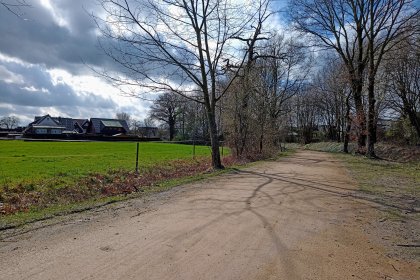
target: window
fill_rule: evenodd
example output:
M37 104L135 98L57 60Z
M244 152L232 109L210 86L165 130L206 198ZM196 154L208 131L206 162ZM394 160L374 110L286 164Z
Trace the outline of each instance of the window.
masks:
M60 129L51 129L51 134L61 134L62 133Z

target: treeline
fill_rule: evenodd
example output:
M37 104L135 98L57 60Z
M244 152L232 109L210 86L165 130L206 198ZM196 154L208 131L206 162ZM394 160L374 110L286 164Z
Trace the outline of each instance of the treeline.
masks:
M238 156L263 156L272 155L284 142L296 142L307 144L316 141L335 141L343 143L343 151L348 152L348 143L368 134L365 128L361 127L345 66L333 52L324 53L315 59L313 55L295 41L279 36L260 47L262 52L268 56L259 59L249 66L246 74L237 78L231 86L221 102L217 112L217 121L220 138L225 140ZM402 40L387 56L378 71L375 94L376 104L374 122L376 128L375 141L391 141L396 143L414 145L420 143L420 52L419 35ZM171 140L190 140L194 139L209 140L208 128L204 106L178 95L166 93L158 97L151 108L149 118L158 121L165 132L163 136ZM363 86L362 95L363 112L368 112L368 95L367 88Z
M143 98L146 93L151 93L155 100L149 117L167 128L169 139L203 138L211 141L213 168L222 168L219 151L220 140L227 142L237 157L258 158L273 155L284 141L298 141L304 143L321 140L343 141L343 150L347 153L350 140L357 142L357 152L375 157L375 143L381 139L392 139L414 144L418 143L420 135L419 122L420 101L419 92L419 10L414 1L385 0L339 1L291 0L288 6L288 13L276 13L276 3L269 0L252 1L246 6L230 1L199 0L191 2L171 0L160 3L148 2L133 4L124 1L102 2L107 17L95 19L105 39L110 39L116 44L103 44L105 52L120 66L126 77L110 76L106 70L102 74L118 85L122 85L126 93ZM284 16L284 25L290 29L286 32L271 26L273 15Z

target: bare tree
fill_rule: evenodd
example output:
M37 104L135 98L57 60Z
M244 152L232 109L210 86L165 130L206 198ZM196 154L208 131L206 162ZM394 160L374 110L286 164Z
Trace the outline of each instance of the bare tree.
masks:
M313 89L319 92L318 96L320 100L315 104L320 108L320 112L323 125L326 125L327 131L327 140L334 140L343 142L343 150L346 154L349 151L348 147L352 120L350 115L352 110L351 101L351 94L349 85L347 72L343 63L335 56L330 57L326 57L323 67L313 80Z
M171 142L174 138L176 131L176 125L178 120L178 116L183 113L183 104L185 101L181 96L172 94L167 92L158 97L154 102L155 103L151 106L150 113L150 118L164 123L168 126L169 134L169 139Z
M125 120L128 126L128 127L132 127L132 120L130 114L126 112L119 112L115 114L116 119L123 120Z
M231 94L227 95L223 104L225 124L226 138L238 157L251 157L272 156L272 153L278 151L281 136L280 124L282 123L280 119L286 112L284 104L298 92L310 70L309 55L294 40L286 39L282 36L273 34L271 38L256 45L254 49L256 52L251 63L247 61L243 75L234 82L230 90Z
M7 129L8 130L15 128L19 125L20 121L18 117L14 116L7 116L9 117L4 117L0 119L0 127L3 127Z
M406 116L416 131L416 133L420 139L420 54L419 37L415 38L407 39L401 43L397 51L389 54L393 58L386 62L385 69L385 74L384 78L387 84L387 89L389 92L389 102L391 103L391 107L395 110L402 116Z
M302 46L297 40L293 39L286 40L283 36L277 35L267 42L262 53L263 55L257 64L257 69L260 74L261 83L257 90L259 96L262 97L259 110L263 111L263 107L266 107L267 121L266 125L267 129L273 131L269 133L273 138L268 141L277 143L280 136L280 119L286 112L284 104L290 100L294 96L298 94L307 81L310 72L312 68L312 57ZM263 129L265 122L260 120L260 151L262 150L263 140L266 133Z
M363 24L365 31L367 42L367 49L369 62L368 67L368 115L367 144L367 151L366 155L369 157L375 157L374 145L376 141L376 121L377 113L376 109L375 88L376 77L380 66L386 53L390 51L403 40L412 36L419 31L420 26L418 22L420 19L419 15L420 11L409 5L414 1L408 0L385 0L379 1L370 0L366 2L366 11L363 17Z
M258 23L261 13L267 11L269 0L261 0L248 6L226 0L207 0L187 1L183 0L147 1L102 0L101 3L106 15L103 19L94 17L105 38L110 39L102 44L104 50L120 67L126 78L108 73L103 73L118 85L139 87L161 93L169 91L183 96L202 104L206 107L212 153L212 164L215 169L223 168L220 158L218 135L216 119L216 105L227 90L218 91L217 83L225 78L226 64L233 63L241 65L245 59L247 52L242 56L238 57L237 47L241 48L251 38L258 38L261 33L261 27ZM132 94L139 96L139 92L137 88ZM106 42L114 42L111 46Z
M134 119L131 120L130 129L131 133L136 134L134 135L139 135L144 136L142 135L141 134L141 127L145 126L144 125L144 122L140 120Z
M131 117L129 113L125 112L120 112L116 113L115 117L120 120L126 120L127 122L130 121Z
M363 104L364 71L368 70L368 125L367 129L368 143L367 152L368 156L374 156L375 127L375 96L374 87L376 74L384 53L388 51L407 33L407 29L412 24L419 11L411 7L412 1L394 0L292 0L291 15L298 30L310 35L314 46L333 49L337 52L346 66L348 72L354 100L360 129L358 141L358 152L364 152L366 143L366 116Z
M148 117L144 119L143 122L144 126L147 127L155 127L156 125L153 119L149 117Z
M296 29L301 32L310 35L311 42L311 46L317 48L326 48L335 50L345 65L347 70L357 114L358 125L360 128L358 140L358 150L361 154L365 151L366 137L364 131L366 127L366 122L365 111L363 103L363 76L367 66L368 58L366 50L366 37L363 24L366 10L364 1L351 0L347 1L343 0L292 0L290 14L295 24Z
M307 144L313 141L315 131L320 123L320 119L321 115L319 111L319 107L317 105L319 101L319 93L310 86L306 87L307 88L302 88L298 95L295 96L292 101L292 106L294 107L293 114L295 118L297 129L300 139L303 144Z
M21 8L26 7L30 7L30 3L29 5L26 0L11 0L7 1L3 0L1 2L0 0L0 5L7 9L10 12L19 17L22 16Z

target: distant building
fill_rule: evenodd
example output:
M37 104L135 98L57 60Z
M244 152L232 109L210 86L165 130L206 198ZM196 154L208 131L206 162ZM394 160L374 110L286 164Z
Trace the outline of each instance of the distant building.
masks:
M128 134L129 132L129 128L127 122L124 120L113 119L99 118L91 118L90 121L88 128L88 133L92 134L109 135L124 134Z
M129 134L129 129L126 121L124 120L102 118L78 119L58 117L52 117L49 115L44 116L35 116L34 122L30 123L24 131L24 134L41 135L50 135L73 134L79 134L102 135L110 136L118 134Z
M57 135L62 134L66 127L64 124L60 123L53 118L49 115L44 115L46 116L39 117L35 117L35 118L34 122L30 123L26 129L24 130L24 134L51 135Z
M158 138L158 128L156 127L137 127L136 129L136 133L139 137L146 138Z

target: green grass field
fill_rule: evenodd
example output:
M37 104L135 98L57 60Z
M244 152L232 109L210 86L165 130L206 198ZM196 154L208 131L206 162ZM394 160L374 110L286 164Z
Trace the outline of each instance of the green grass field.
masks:
M93 172L105 172L114 169L135 170L136 143L130 142L36 142L14 141L0 141L0 189L6 185L11 186L18 184L38 184L43 181L56 179L63 184L80 178ZM156 165L162 165L171 160L192 158L193 146L186 145L150 142L141 142L139 152L139 164L140 168L150 167ZM205 146L196 146L196 157L210 156L210 148Z

